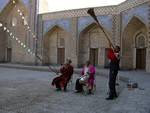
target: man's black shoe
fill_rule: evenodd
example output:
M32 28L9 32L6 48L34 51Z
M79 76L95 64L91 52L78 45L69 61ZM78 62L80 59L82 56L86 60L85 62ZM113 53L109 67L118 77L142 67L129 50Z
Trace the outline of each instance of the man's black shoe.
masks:
M83 91L75 91L75 93L81 93Z
M118 98L117 94L116 96L115 94L114 98Z
M89 95L94 94L91 92L86 93Z
M56 88L56 91L61 91L61 88Z
M119 83L116 83L116 86L119 86Z
M113 100L115 98L111 97L107 97L106 100Z
M67 92L66 88L65 90L64 88L64 92Z
M64 88L64 92L67 92L67 88L65 86Z

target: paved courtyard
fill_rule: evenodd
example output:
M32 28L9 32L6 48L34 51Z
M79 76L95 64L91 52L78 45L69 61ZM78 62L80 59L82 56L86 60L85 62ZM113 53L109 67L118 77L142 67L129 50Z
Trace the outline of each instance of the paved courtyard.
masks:
M131 91L126 88L126 84L120 81L120 85L117 89L119 93L120 94L118 99L111 101L106 101L105 98L107 95L107 78L103 77L99 75L96 75L96 82L97 88L95 94L93 95L75 94L74 91L74 85L75 81L78 76L79 75L74 74L73 83L73 85L70 84L68 88L68 92L57 92L52 87L51 89L50 84L52 80L55 76L53 73L47 72L32 71L24 70L10 69L4 68L0 68L0 113L150 113L150 88L140 89L131 90Z

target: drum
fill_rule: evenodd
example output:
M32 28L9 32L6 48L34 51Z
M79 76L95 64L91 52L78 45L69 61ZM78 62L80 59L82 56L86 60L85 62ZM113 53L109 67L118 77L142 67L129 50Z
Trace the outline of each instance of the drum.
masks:
M82 84L86 84L88 80L89 76L89 74L87 74L82 76L78 79L81 79L78 81Z

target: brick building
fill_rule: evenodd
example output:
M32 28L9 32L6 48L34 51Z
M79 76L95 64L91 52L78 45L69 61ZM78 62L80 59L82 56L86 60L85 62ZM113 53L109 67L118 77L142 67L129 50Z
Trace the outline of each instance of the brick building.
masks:
M67 57L71 58L75 66L81 66L85 61L89 59L94 64L99 67L108 67L108 60L106 56L108 48L108 43L102 30L96 25L94 21L87 13L88 8L82 9L62 11L50 13L46 13L37 15L38 2L35 0L17 0L17 7L12 6L12 3L8 3L5 7L1 12L0 17L0 21L2 21L13 30L16 35L24 42L30 47L32 51L42 58L42 62L37 59L37 58L30 55L21 48L20 49L14 41L9 41L6 33L0 30L1 35L0 36L1 39L0 46L1 44L0 53L1 51L0 58L1 61L8 61L14 63L29 63L33 64L37 62L44 65L47 64L60 64L64 62ZM121 48L121 69L140 69L150 71L150 0L128 0L118 5L102 7L98 7L94 8L99 21L101 25L112 41L114 45L119 45ZM32 28L31 29L37 36L38 40L37 42L37 47L32 37L31 39L31 34L25 31L24 26L19 19L20 18L14 15L18 6L24 10L24 14L29 24ZM12 26L12 20L15 24L16 19L18 25ZM22 24L18 24L19 22Z
M22 49L16 40L11 40L9 34L9 32L13 32L11 33L15 36L22 42L32 50L35 51L35 41L32 37L31 39L32 35L31 32L28 31L26 27L29 26L30 26L31 31L36 32L37 14L37 5L36 0L15 0L15 4L14 5L13 0L1 0L0 2L1 6L0 15L0 21L3 25L4 26L10 30L8 31L3 29L3 27L0 28L0 62L4 62L21 63L26 63L31 64L35 62L35 58L27 53L24 49ZM21 18L24 17L24 19ZM20 14L21 13L23 14Z

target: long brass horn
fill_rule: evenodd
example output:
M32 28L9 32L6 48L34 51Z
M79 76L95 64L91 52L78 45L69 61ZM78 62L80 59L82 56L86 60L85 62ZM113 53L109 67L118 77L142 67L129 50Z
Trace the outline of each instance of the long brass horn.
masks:
M103 28L100 24L95 14L94 9L95 8L91 8L89 9L88 9L87 13L94 19L97 24L99 28L101 28L104 33L104 34L106 37L108 41L114 49L114 46L111 41L107 34Z

